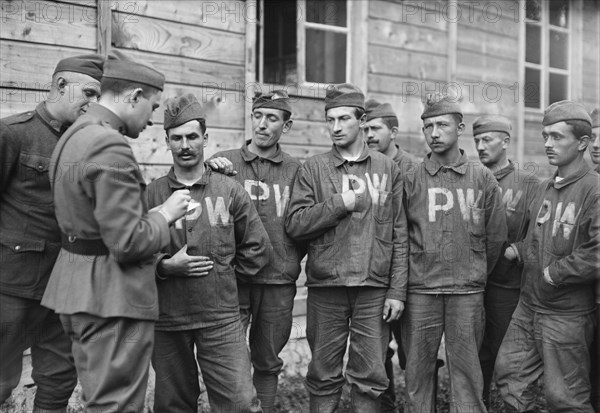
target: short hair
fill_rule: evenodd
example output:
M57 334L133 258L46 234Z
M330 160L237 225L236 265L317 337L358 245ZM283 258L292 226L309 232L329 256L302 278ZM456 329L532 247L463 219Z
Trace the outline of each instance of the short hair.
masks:
M283 121L286 122L291 119L291 113L286 111L282 110L283 116Z
M364 108L356 107L355 106L355 111L354 111L356 119L360 120L362 117L366 112Z
M461 114L455 113L450 114L452 115L454 119L456 124L458 125L463 122L463 115Z
M149 85L137 82L134 82L127 80L112 78L102 77L100 86L101 90L101 93L108 91L119 95L128 90L140 88L144 97L147 98L159 92L159 89Z
M398 118L394 116L386 116L381 118L383 123L391 130L392 128L400 126L399 125Z
M592 127L587 121L576 119L573 120L566 120L565 123L570 126L571 126L571 130L576 139L580 139L584 136L592 136Z

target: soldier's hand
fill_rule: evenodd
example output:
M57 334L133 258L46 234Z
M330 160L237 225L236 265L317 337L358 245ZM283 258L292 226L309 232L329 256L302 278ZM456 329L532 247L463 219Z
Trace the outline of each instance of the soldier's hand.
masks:
M404 309L404 302L399 300L394 299L386 298L384 303L383 314L383 319L388 323L395 320L399 319Z
M342 198L345 206L348 212L350 212L354 211L356 204L355 206L356 200L356 195L354 191L352 190L348 190L346 191L341 193Z
M208 275L209 271L212 270L214 264L208 257L202 256L191 256L187 254L187 243L175 254L172 257L164 259L159 263L159 272L169 277L202 277Z
M162 205L159 211L165 218L169 224L174 222L186 214L188 209L188 206L191 200L190 191L187 189L182 189L174 192Z
M511 243L506 249L504 255L505 258L510 261L513 261L518 259L518 256L515 248Z
M206 161L207 165L213 170L229 176L232 176L238 174L234 167L233 163L228 159L224 157L216 157L218 158L213 158Z

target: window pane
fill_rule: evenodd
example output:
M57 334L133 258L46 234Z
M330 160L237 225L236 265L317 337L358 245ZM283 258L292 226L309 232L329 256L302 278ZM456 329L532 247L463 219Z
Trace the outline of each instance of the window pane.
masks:
M549 100L548 105L558 101L568 99L568 77L565 75L550 73L549 76Z
M347 27L347 19L346 0L306 0L306 21L311 22L337 26L343 27Z
M263 64L264 70L263 79L265 83L284 84L297 82L296 35L297 9L295 0L265 0L264 5L264 26L263 31L264 37Z
M559 32L558 31L550 30L549 41L550 63L550 67L564 69L568 69L568 34Z
M549 2L549 21L551 25L562 27L567 27L568 23L568 0L553 0Z
M532 63L541 64L541 27L534 25L530 24L526 24L526 61Z
M346 81L346 47L347 40L345 34L312 29L306 29L306 79L308 82L325 83L341 83Z
M526 18L532 20L539 21L541 20L541 16L542 10L541 0L527 0L526 3Z
M524 97L525 101L525 107L534 108L540 108L540 71L536 69L526 68L525 77Z

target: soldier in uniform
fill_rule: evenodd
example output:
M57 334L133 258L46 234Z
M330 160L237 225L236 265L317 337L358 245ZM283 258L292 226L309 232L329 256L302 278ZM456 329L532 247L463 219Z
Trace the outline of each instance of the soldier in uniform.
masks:
M381 103L374 99L370 99L365 102L366 116L366 121L363 129L366 142L370 149L375 150L394 160L400 169L402 175L408 173L420 162L418 158L400 148L397 142L399 125L397 116L389 103ZM388 345L385 363L385 368L389 383L388 387L381 397L382 413L398 411L395 406L396 402L395 387L392 360L395 351ZM394 338L396 343L399 364L402 369L406 369L406 356L401 344L400 321L396 320L390 323L390 339Z
M252 363L254 368L253 379L263 410L269 413L273 408L277 391L278 377L284 363L279 355L289 338L292 326L292 313L296 291L296 281L300 273L300 262L304 254L299 247L285 234L284 221L291 187L300 162L283 151L278 143L282 135L290 130L293 122L291 118L292 110L286 91L274 91L268 94L260 94L254 98L251 116L254 136L240 148L217 153L214 157L223 157L231 161L238 173L234 178L246 189L267 231L274 254L269 257L269 264L255 276L237 280L242 320L246 328L250 322L250 344Z
M539 378L543 377L545 396L549 410L560 412L591 412L590 389L590 356L595 322L595 293L593 287L600 264L600 194L598 190L598 176L583 159L592 132L590 116L582 105L569 101L558 101L544 111L542 135L545 142L544 147L550 164L557 167L554 176L542 183L528 209L529 226L524 240L510 245L505 252L505 258L524 264L520 299L498 353L496 364L496 376L499 389L509 412L534 412L536 392L532 390Z
M179 189L188 188L192 198L191 210L171 228L171 242L156 259L156 275L158 282L160 316L156 326L156 339L152 362L156 373L155 412L196 412L200 392L195 358L200 366L212 410L216 412L262 412L252 383L250 361L239 308L236 276L243 280L261 276L261 271L269 262L270 249L268 236L249 196L241 185L230 178L213 172L204 162L204 151L208 138L205 121L200 105L193 94L168 99L165 104L164 128L167 134L166 142L173 157L173 166L167 175L152 182L148 187L149 207L160 205Z
M511 140L512 126L510 120L500 115L487 115L477 118L473 125L473 132L475 147L482 163L493 173L499 184L506 213L508 243L512 243L523 239L527 231L526 214L528 203L532 201L539 181L535 176L535 170L528 171L517 167L506 155ZM484 298L486 323L483 341L479 355L483 376L483 401L489 406L490 387L497 353L519 299L522 267L513 262L507 261L502 255L487 281Z
M58 313L64 328L72 340L72 349L87 411L141 412L143 408L154 335L154 321L158 315L157 291L152 266L152 256L169 243L169 225L185 213L189 202L189 191L178 191L156 210L148 213L142 197L145 185L140 170L125 136L136 138L151 121L153 111L158 107L164 82L162 74L115 51L108 55L101 83L102 96L98 104L91 104L86 114L80 117L61 137L52 155L49 174L52 183L56 216L62 235L62 246L41 303Z
M595 170L596 172L600 173L600 110L596 107L590 114L592 121L592 134L589 146L589 151L592 162L596 165Z
M23 351L31 346L32 377L37 389L34 402L34 411L64 411L77 381L77 375L72 358L69 339L63 330L58 316L39 304L60 248L60 232L55 218L48 173L52 151L61 135L99 96L104 59L98 55L81 55L60 60L55 69L48 99L40 103L35 110L4 118L0 122L0 319L2 327L0 338L0 404L6 400L19 382L21 376Z
M465 152L459 148L458 139L465 129L459 104L447 96L429 96L422 115L424 136L431 151L413 173L405 176L405 197L410 245L408 290L406 307L401 323L403 342L407 356L406 379L407 412L427 412L435 410L434 385L436 360L442 336L444 333L452 403L451 411L486 412L482 397L483 380L478 355L484 331L483 293L487 277L495 265L506 237L506 220L499 187L491 172L481 164L469 162Z
M292 191L285 229L292 239L309 242L306 268L308 293L307 312L307 337L312 355L305 382L310 396L310 412L336 412L344 383L343 359L349 337L349 356L346 368L346 379L351 385L351 412L380 412L380 396L389 385L383 364L390 337L387 322L399 319L404 306L407 271L407 242L406 219L402 205L402 183L399 169L390 158L369 149L362 137L361 128L364 123L364 94L352 84L330 85L325 100L326 121L333 143L332 151L309 158L298 170Z

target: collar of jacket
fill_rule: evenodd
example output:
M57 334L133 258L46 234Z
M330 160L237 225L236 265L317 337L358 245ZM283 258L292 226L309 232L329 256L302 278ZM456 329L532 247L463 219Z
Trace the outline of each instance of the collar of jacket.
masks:
M46 101L42 101L37 105L36 110L37 113L43 122L49 126L57 135L62 135L65 131L70 125L65 124L59 121L52 117L52 116L49 112L46 107Z
M244 144L241 149L242 158L243 158L245 162L251 162L260 157L254 153L249 151L248 146L251 142L251 140L247 140ZM272 157L266 158L261 158L267 160L273 163L279 163L283 162L283 156L280 145L277 142L276 147L276 151Z
M176 176L174 172L174 167L171 167L167 175L168 184L171 189L176 190L188 188L188 186L178 181ZM205 163L205 169L203 174L192 186L200 185L203 186L209 184L209 177L212 173L211 168Z
M506 176L515 170L515 166L513 162L509 159L509 161L508 159L509 165L505 167L495 171L493 173L496 179L499 181Z
M573 174L564 178L564 179L557 183L555 179L558 174L558 170L554 173L548 185L548 186L552 185L556 189L560 189L577 181L585 176L591 169L587 162L582 161L580 168Z
M90 103L86 115L99 120L105 125L109 126L111 128L116 130L123 135L127 135L127 129L125 124L120 117L113 112L109 109L99 104L95 103Z
M435 161L431 161L431 153L427 154L424 160L424 166L427 171L431 176L435 176L440 170L445 169L450 169L462 175L466 174L468 167L468 158L462 149L459 149L461 156L457 162L452 164L447 165L443 165Z
M332 149L331 154L332 152L334 167L338 167L342 165L346 162L350 162L344 158L339 152L336 145L332 145ZM363 141L363 147L360 155L357 159L351 162L358 163L359 163L364 161L370 157L370 152L367 144Z

